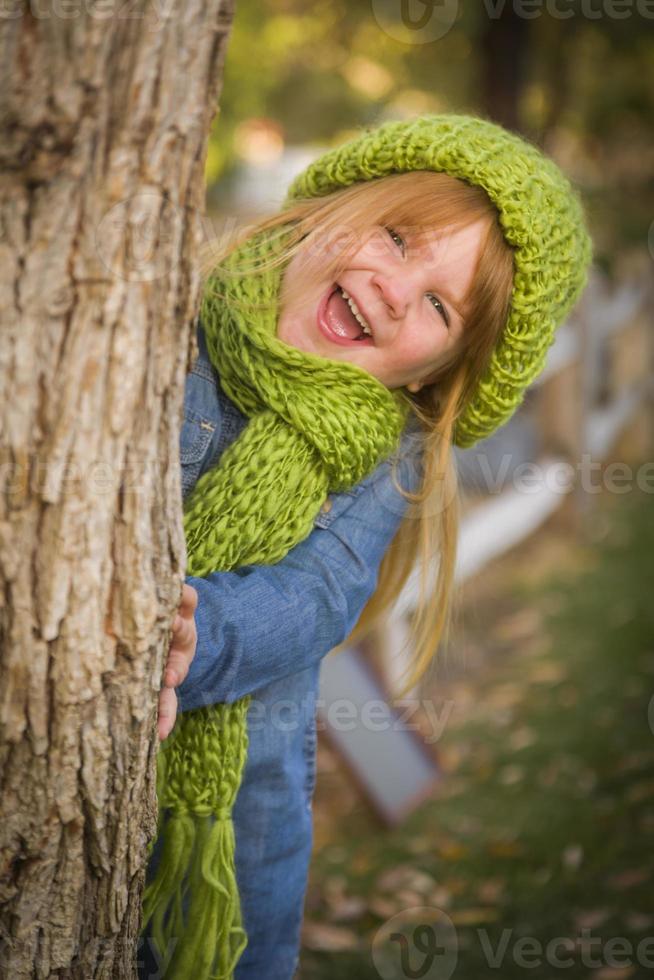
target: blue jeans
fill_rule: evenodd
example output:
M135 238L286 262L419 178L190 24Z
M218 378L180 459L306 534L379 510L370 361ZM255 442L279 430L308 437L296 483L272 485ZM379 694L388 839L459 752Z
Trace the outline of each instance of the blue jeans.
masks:
M253 694L248 715L249 749L241 786L234 807L236 850L235 861L244 925L249 940L235 971L235 980L291 980L297 970L303 909L312 844L312 797L315 784L316 728L315 710L319 679L318 664L272 683ZM139 977L143 980L163 980L162 967L152 949L147 932L139 953ZM148 871L153 872L159 857L156 844Z

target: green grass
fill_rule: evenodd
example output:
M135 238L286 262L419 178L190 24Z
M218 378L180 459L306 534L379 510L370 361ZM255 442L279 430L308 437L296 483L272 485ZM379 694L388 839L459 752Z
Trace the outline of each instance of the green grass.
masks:
M312 923L325 925L325 950L303 949L301 980L376 980L380 975L372 960L371 942L391 913L419 905L442 909L454 924L459 948L453 973L435 966L423 976L475 980L481 977L522 978L642 978L654 975L654 730L654 700L648 721L648 706L654 692L654 515L651 496L634 492L620 499L600 500L596 521L604 531L592 548L581 548L582 560L544 580L528 580L519 570L504 572L498 590L509 589L515 610L528 609L541 624L527 643L522 636L501 640L502 631L485 622L481 638L497 648L478 676L465 677L474 697L458 722L448 723L439 746L444 757L459 760L445 778L442 790L395 831L380 831L359 803L314 856L307 910L310 945ZM544 949L559 936L578 942L569 966L560 966L543 952L539 965L527 966L515 954L519 937L530 937ZM483 943L495 949L504 935L509 945L499 969L490 966ZM396 952L387 962L383 977L405 978ZM594 967L579 945L584 929L593 942ZM381 875L398 866L399 887L386 887ZM638 956L636 946L649 936L653 940ZM615 944L619 937L632 944L633 950Z

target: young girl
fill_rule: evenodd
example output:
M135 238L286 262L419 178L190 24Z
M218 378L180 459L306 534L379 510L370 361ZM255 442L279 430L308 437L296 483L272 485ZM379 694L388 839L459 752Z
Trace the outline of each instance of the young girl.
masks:
M450 447L471 445L508 419L541 367L555 330L583 289L591 249L578 198L558 168L524 140L480 118L444 115L386 124L323 156L295 180L283 212L255 228L217 264L205 285L198 338L200 352L187 386L181 447L190 584L197 590L198 652L179 691L182 716L160 755L159 792L162 819L145 896L144 976L289 980L297 965L302 906L311 844L311 799L315 774L315 706L320 658L332 648L364 631L394 599L416 562L423 570L423 593L413 627L414 664L406 688L420 679L446 630L456 545L456 495ZM438 581L429 589L427 571L438 553Z

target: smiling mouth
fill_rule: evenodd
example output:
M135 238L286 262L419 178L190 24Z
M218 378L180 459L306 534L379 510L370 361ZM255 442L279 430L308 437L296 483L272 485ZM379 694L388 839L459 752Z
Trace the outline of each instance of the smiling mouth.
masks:
M338 283L334 283L324 296L319 306L317 317L318 325L324 335L333 342L346 346L359 345L369 346L373 344L373 338L371 328L361 313L354 300Z

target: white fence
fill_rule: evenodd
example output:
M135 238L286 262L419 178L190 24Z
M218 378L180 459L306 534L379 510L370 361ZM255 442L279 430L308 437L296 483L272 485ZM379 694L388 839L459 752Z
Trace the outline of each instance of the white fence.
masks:
M460 529L456 574L460 583L535 531L572 493L576 508L582 520L593 500L580 484L579 473L585 461L604 462L619 438L636 418L642 419L640 453L650 453L654 362L652 318L653 294L651 279L611 287L598 271L593 270L586 292L571 319L558 330L544 370L529 390L529 412L540 450L529 462L527 490L516 477L521 467L509 467L511 477L500 490L489 480L474 504L464 511ZM375 658L384 675L388 692L394 691L411 655L408 646L409 621L417 600L418 577L416 573L407 580L387 627L374 640ZM322 666L326 691L335 658L327 657ZM488 463L482 443L475 451L483 463ZM510 440L505 445L505 454L514 455Z
M641 452L651 452L651 430L654 371L653 289L651 280L625 284L613 289L594 269L583 297L571 319L558 330L543 371L529 389L538 396L533 411L543 446L560 450L556 453L548 452L513 471L514 480L497 494L487 485L485 496L464 514L460 528L456 571L457 581L463 581L534 532L572 493L580 518L585 518L594 498L580 484L579 475L590 462L603 463L628 425L641 414L645 433L640 442ZM390 691L407 667L409 618L417 603L417 574L410 578L397 602L388 631L379 638L381 661Z

